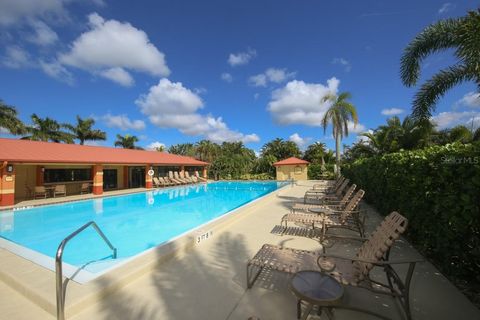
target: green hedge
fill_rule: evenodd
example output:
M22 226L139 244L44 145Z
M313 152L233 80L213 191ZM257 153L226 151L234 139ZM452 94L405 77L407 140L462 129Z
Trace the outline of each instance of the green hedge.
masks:
M435 146L420 150L399 152L371 158L360 159L342 168L342 173L366 191L366 199L384 215L396 209L410 220L407 235L412 243L436 264L445 273L456 278L471 281L470 286L480 288L480 144L475 144L452 144L444 146Z
M308 166L308 179L312 180L329 179L333 179L334 177L333 168L333 164L326 164L324 170L322 170L322 165L320 164L315 164L313 163Z

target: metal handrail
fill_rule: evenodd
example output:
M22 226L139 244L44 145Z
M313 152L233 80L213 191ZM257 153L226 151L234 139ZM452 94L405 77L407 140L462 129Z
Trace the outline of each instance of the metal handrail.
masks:
M110 248L113 252L113 259L117 259L117 250L112 244L94 221L90 221L72 233L64 239L63 239L58 248L56 254L55 262L56 280L56 291L57 313L57 320L65 320L64 306L64 302L65 295L63 285L63 281L62 258L64 249L67 243L73 238L90 226L92 226L102 238Z

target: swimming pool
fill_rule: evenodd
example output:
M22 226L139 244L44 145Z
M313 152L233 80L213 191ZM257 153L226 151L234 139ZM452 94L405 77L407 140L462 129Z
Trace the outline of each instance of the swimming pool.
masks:
M79 267L93 261L85 268L91 272L98 272L110 267L116 262L127 259L168 241L217 218L247 203L259 198L284 186L284 182L214 182L212 183L156 190L145 192L35 207L22 210L0 212L0 237L53 259L59 244L64 238L84 224L92 220L96 222L108 238L117 249L118 258L113 261L110 250L91 227L87 229L69 242L63 256L63 261L71 265Z

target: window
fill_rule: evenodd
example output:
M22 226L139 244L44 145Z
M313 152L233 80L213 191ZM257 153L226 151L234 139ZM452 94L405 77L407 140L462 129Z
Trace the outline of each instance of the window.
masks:
M47 183L65 182L80 181L84 181L91 180L91 169L45 169L44 174L44 182Z
M152 168L155 171L154 176L159 177L163 177L168 176L168 172L171 171L173 172L178 171L178 172L180 171L180 167L176 166L156 166Z
M295 174L301 174L302 172L302 168L300 166L296 166L294 170Z

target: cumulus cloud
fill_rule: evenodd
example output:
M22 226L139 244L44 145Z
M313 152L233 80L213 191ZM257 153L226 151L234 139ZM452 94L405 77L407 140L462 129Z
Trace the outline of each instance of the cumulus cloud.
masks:
M473 121L474 127L478 126L480 123L480 112L474 111L465 111L463 112L442 112L432 117L432 120L436 125L438 129L443 129L452 127L458 125L464 125L471 126Z
M359 134L357 133L362 133L366 131L366 127L363 124L359 123L358 122L355 126L354 122L350 121L348 121L347 124L347 126L349 134L352 133Z
M287 69L269 68L263 73L256 75L250 77L248 81L250 85L257 87L266 87L269 82L280 83L285 81L294 77L296 73L294 72L288 72Z
M134 84L134 80L130 74L125 70L123 68L115 67L100 72L99 74L103 77L111 80L123 86L128 87L133 85Z
M383 109L381 112L382 115L389 116L393 116L401 114L405 112L405 110L400 108L391 108L387 109Z
M333 77L327 80L327 85L312 83L306 83L302 81L294 80L289 82L282 88L273 91L272 96L267 108L277 123L285 125L294 124L300 124L312 126L320 126L323 117L329 106L329 102L321 103L322 98L328 94L336 94L340 82L337 78Z
M351 63L347 60L343 58L335 58L332 60L332 64L335 64L343 66L345 72L350 72L352 67L351 68Z
M49 76L53 78L66 83L70 85L74 85L74 79L72 74L63 66L57 61L55 60L49 62L42 60L39 61L39 66L42 71Z
M7 67L16 69L21 68L33 66L32 65L30 56L27 51L18 46L10 46L5 49L5 54L2 58L2 64Z
M256 55L256 50L250 48L245 52L240 52L235 54L233 53L229 54L228 60L227 61L232 67L242 65L248 64L252 58L253 59Z
M65 65L76 67L96 74L100 74L107 78L123 85L129 81L129 77L125 69L148 73L154 76L168 76L170 72L165 60L165 55L156 48L149 40L147 34L143 31L134 27L130 23L113 20L105 20L96 13L88 15L89 25L90 29L79 36L72 44L69 51L59 55L59 61Z
M470 93L465 94L462 98L455 103L455 106L459 107L460 106L465 106L473 108L480 107L480 93L472 92L468 92Z
M451 3L445 3L439 8L438 13L439 14L444 14L450 11L455 8L455 5Z
M232 141L242 141L245 143L259 141L259 137L255 134L245 134L229 129L227 125L221 117L215 118L210 115L203 115L197 112L204 107L204 101L196 94L179 82L172 82L165 78L160 80L158 84L151 87L148 93L139 97L136 101L136 103L144 114L148 116L150 121L157 126L164 128L175 128L187 135L195 136L199 135L215 142Z
M297 133L293 133L295 134L290 135L289 140L297 144L297 146L301 149L303 149L309 141L313 140L312 139L307 137L308 138L304 138L302 137Z
M230 73L226 73L226 72L221 74L221 79L224 81L229 83L233 81L233 77Z
M123 115L117 115L107 114L102 117L102 119L108 127L113 127L118 128L124 131L131 130L141 130L145 129L145 122L141 120L132 120L127 117L129 116Z
M166 145L165 144L158 141L154 141L156 142L153 142L146 146L146 149L149 150L156 150L160 148L165 149L166 147Z

